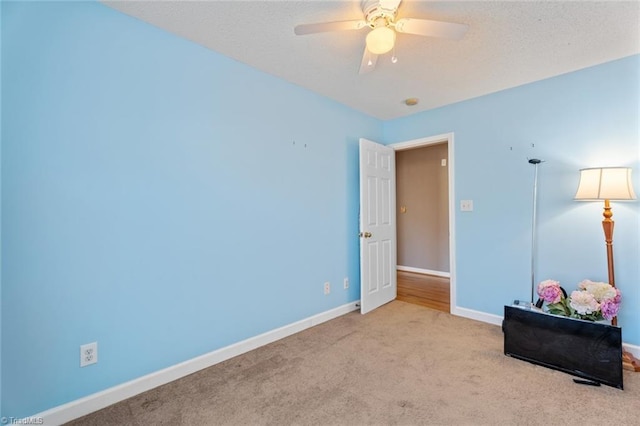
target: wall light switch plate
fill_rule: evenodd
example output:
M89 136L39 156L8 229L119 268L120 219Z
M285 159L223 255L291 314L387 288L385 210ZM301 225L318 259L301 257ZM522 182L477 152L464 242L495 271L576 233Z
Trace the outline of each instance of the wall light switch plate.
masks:
M460 203L460 210L469 212L473 211L473 200L461 200Z

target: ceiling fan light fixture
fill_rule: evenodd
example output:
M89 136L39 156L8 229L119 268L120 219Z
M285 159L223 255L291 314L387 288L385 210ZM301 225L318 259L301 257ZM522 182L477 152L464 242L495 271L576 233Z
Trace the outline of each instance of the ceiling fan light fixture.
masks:
M369 32L366 38L366 44L367 48L371 53L379 55L389 52L394 46L396 35L394 30L385 26L375 28Z

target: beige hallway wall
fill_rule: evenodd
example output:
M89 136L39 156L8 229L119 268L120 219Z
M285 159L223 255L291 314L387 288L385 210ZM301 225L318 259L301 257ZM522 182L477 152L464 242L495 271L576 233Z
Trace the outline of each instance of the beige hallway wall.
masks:
M443 272L449 272L448 197L448 145L444 143L419 148L396 152L397 202L398 265ZM446 160L447 166L442 166L442 160Z

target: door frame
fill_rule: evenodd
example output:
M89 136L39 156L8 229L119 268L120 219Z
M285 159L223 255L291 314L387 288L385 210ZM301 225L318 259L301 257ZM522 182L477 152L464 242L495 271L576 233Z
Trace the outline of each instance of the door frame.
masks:
M454 166L455 162L454 155L454 132L441 134L387 145L397 151L409 150L435 144L443 143L447 143L448 157L448 192L449 210L448 214L449 224L449 258L450 280L450 313L454 314L457 305L456 300L456 287L455 234L455 197Z

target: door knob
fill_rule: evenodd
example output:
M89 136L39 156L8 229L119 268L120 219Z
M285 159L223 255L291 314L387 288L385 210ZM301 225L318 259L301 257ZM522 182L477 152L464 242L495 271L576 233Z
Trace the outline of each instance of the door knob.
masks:
M373 235L369 232L360 232L360 237L369 238Z

